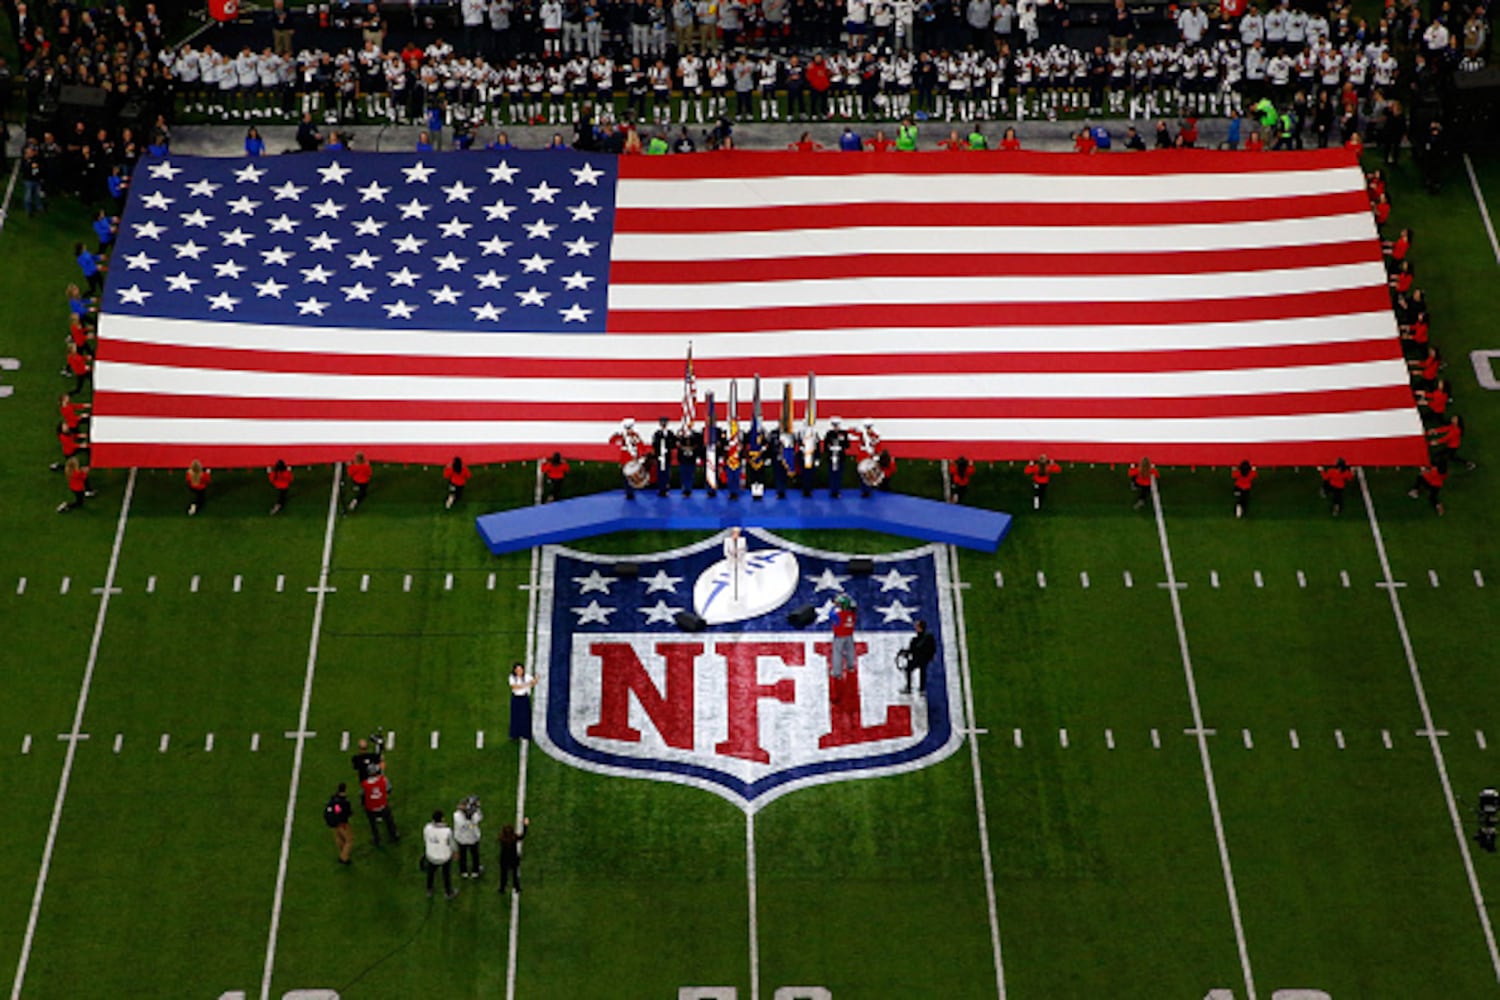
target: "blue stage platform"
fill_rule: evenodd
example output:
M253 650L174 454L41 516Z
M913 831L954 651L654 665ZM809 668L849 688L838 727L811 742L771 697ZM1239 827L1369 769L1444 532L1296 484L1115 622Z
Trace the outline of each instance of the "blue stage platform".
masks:
M688 498L674 492L663 498L652 492L641 492L631 501L619 490L480 516L475 520L478 532L493 554L500 554L614 532L681 530L714 532L733 525L778 529L849 529L874 531L990 552L995 551L1012 524L1008 514L882 491L863 498L857 490L847 490L836 500L820 488L810 498L790 491L785 499L769 498L756 502L745 493L732 502L723 491L715 498L700 490Z

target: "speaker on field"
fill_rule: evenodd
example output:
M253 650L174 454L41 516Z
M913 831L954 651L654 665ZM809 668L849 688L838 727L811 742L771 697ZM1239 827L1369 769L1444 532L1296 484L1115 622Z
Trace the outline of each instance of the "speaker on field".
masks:
M674 620L678 629L684 632L696 633L704 631L708 624L705 619L692 612L686 611L679 611L674 616Z
M818 614L812 605L803 605L788 613L787 620L790 625L799 628L804 628L814 623Z
M613 573L617 578L628 579L634 579L639 576L640 568L639 563L629 562L620 562L613 565Z
M849 560L847 564L847 568L849 573L854 576L866 576L872 574L874 570L874 563L873 559L866 557L857 557Z

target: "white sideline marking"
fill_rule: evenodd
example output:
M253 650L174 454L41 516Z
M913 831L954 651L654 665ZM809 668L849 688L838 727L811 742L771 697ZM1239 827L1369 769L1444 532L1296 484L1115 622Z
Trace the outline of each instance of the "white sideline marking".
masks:
M16 591L16 595L22 595L25 593L27 584L27 578L23 576L18 579Z
M492 591L496 590L496 573L490 572L487 578L487 590Z
M361 593L368 592L370 580L370 574L363 574L361 577L360 589Z
M276 581L276 592L280 593L284 592L285 586L285 574L278 574Z
M1244 744L1246 749L1253 749L1253 741L1251 731L1248 729L1242 729L1242 736Z
M1255 570L1253 575L1254 583L1257 588L1264 588L1264 582L1261 570Z
M121 752L123 741L123 733L116 733L113 745L113 753L118 754Z
M1115 743L1113 731L1107 728L1105 731L1105 738L1107 749L1111 750L1115 750Z
M439 732L436 730L432 730L430 736L430 749L435 750L439 748Z
M1155 728L1151 728L1151 740L1154 749L1161 749L1161 742L1159 730Z
M476 735L475 746L478 751L484 749L485 739L485 732L482 730L477 730Z
M26 734L23 738L21 752L24 756L30 753L32 742L32 738L31 734Z
M1345 749L1345 738L1341 729L1335 729L1335 738L1338 749L1343 750Z
M1296 575L1299 588L1306 588L1307 584L1306 576L1303 570L1297 570Z
M199 592L200 588L200 576L196 574L191 577L190 584L190 592L195 594Z
M1440 586L1438 574L1435 570L1431 569L1428 572L1428 578L1431 587L1436 588Z
M71 582L71 578L68 576L64 576L61 581L59 593L65 595L69 593Z
M454 578L452 573L450 572L446 574L444 587L445 591L451 591L453 587Z
M232 593L240 593L242 589L243 578L241 574L236 574L233 579L232 586Z
M258 752L260 745L260 734L258 733L252 733L250 744L250 748L251 752Z
M1473 572L1474 580L1476 587L1482 588L1485 586L1484 579L1481 570L1476 568Z
M1496 980L1500 983L1500 956L1489 913L1476 874L1464 825L1459 813L1434 721L1397 592L1393 586L1388 592L1425 728L1428 732L1428 742L1441 783L1452 827L1469 884ZM1387 582L1393 582L1393 577L1365 475L1361 467L1357 472L1383 574ZM1500 248L1496 258L1500 261Z
M1257 995L1229 852L1207 739L1201 706L1198 695L1178 589L1171 585L1168 590L1172 606L1183 670L1195 727L1200 731L1197 737L1201 763L1208 795L1221 865L1248 1000L1255 1000ZM1157 481L1152 479L1151 491L1162 556L1169 584L1176 584L1176 575Z
M1217 570L1210 570L1210 582L1212 588L1217 589L1220 587L1220 579Z
M525 661L529 673L534 676L537 618L536 584L539 576L539 548L533 547L531 551L530 578L532 587L528 597L528 619ZM506 1000L515 1000L518 950L519 907L520 892L511 894L506 983ZM515 825L518 830L524 826L528 753L530 741L522 740L520 747L518 774ZM542 483L541 464L537 461L533 503L539 506L542 498ZM517 847L524 852L524 841ZM753 974L758 974L758 969L753 969Z
M334 532L338 516L342 462L336 462L333 469L323 547L296 734L296 740L274 892L260 995L263 1000L269 1000L285 886L292 832L296 809L300 777L308 734L308 720L317 660L319 640L327 597Z
M46 887L47 880L78 745L109 605L138 471L132 467L128 477L104 582L104 592L101 596L71 729L72 738L67 741L63 765L39 868L11 993L12 1000L19 1000L25 984L25 977Z
M1036 574L1038 588L1045 589L1047 585L1045 574L1043 571L1038 570Z
M1341 570L1339 575L1342 587L1347 589L1351 586L1349 574L1347 570Z
M1133 588L1133 578L1131 573L1128 569L1123 572L1123 578L1124 586L1128 589Z
M412 585L412 574L405 574L403 581L403 592L410 592Z
M166 753L169 747L170 741L170 734L164 733L160 736L158 752L161 753Z
M1391 735L1389 729L1382 729L1382 740L1384 745L1387 750L1393 749L1393 744Z
M1497 241L1496 231L1491 219L1486 202L1481 192L1469 155L1465 152L1464 157L1465 166L1469 179L1496 262L1500 265L1500 241Z
M1023 748L1023 739L1022 730L1018 728L1013 730L1013 741L1016 748Z
M1059 729L1060 744L1062 748L1068 748L1069 744L1068 730L1065 728Z
M1479 749L1483 750L1487 749L1487 744L1485 735L1482 730L1476 730L1476 741Z
M1083 589L1090 589L1090 581L1088 571L1080 571L1080 581Z
M1291 747L1294 750L1300 750L1300 742L1298 734L1295 729L1291 729L1289 735Z
M157 584L157 577L153 575L148 577L146 592L151 595L155 592Z
M206 735L205 742L205 752L213 752L215 739L214 734L211 732Z
M1001 571L997 570L994 575L995 583L997 588L1003 588L1004 582L1003 574Z
M350 734L347 730L341 732L340 747L340 751L345 752L348 750L350 742Z

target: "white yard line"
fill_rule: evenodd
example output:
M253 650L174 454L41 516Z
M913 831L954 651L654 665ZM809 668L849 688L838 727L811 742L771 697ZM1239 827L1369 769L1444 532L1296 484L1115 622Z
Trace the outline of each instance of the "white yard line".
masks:
M975 715L972 678L967 643L964 608L957 549L949 545L950 571L954 585L950 590L958 633L958 653L964 692L966 720L971 731L968 735L976 810L997 996L1001 1000L1006 997L1006 989L993 863L987 820L987 810L978 745L978 725ZM1016 730L1017 746L1020 742L1020 731Z
M17 181L21 164L19 158L13 168L6 189L3 200L0 204L0 231L2 231L8 218L9 207Z
M86 710L110 601L115 592L114 583L138 471L132 467L128 476L84 672L80 687L71 729L67 738L63 766L55 799L11 993L12 1000L18 1000L21 996L66 798Z
M1448 812L1496 980L1500 983L1500 955L1491 921L1476 874L1468 841L1450 780L1437 728L1434 721L1398 594L1371 495L1363 469L1356 469L1387 591L1423 721L1423 726L1440 780Z
M1178 641L1200 755L1226 891L1248 1000L1254 1000L1257 996L1216 785L1186 632L1175 571L1158 486L1153 478L1152 497L1159 538Z
M528 615L526 657L525 661L528 673L536 677L536 634L538 607L538 583L540 563L539 547L532 547L528 596ZM514 892L511 897L506 980L506 1000L515 1000L518 951L519 911L520 892ZM523 740L520 747L515 824L517 829L524 831L525 807L529 742ZM540 504L542 499L542 474L540 461L537 462L534 490L534 504ZM539 720L532 719L534 726Z
M316 669L320 635L326 602L335 526L337 521L342 463L334 464L318 585L315 589L316 599L308 649L307 661L295 740L294 756L273 898L260 995L263 1000L269 1000L283 903L290 847L307 736L308 717Z
M758 936L758 884L753 811L746 810L746 855L747 875L749 967L750 975L750 1000L760 1000L760 978Z
M1500 240L1497 240L1496 230L1488 210L1487 204L1480 187L1469 156L1466 152L1464 156L1464 162L1473 193L1497 264L1500 264Z

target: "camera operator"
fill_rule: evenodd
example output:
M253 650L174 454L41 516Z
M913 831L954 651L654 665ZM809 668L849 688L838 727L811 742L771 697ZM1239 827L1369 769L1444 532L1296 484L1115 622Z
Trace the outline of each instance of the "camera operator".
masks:
M453 838L458 848L460 877L478 879L484 870L480 861L481 825L483 817L479 796L471 794L458 804L453 814Z
M362 782L366 778L384 772L384 738L383 731L378 731L368 739L359 739L357 744L358 752L350 759L358 779Z
M361 787L361 801L371 828L373 844L378 847L381 842L379 826L383 822L392 844L400 839L390 806L390 783L385 772L383 755L384 745L383 731L377 731L369 740L361 739L358 744L359 751L351 761L359 778Z

